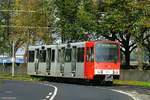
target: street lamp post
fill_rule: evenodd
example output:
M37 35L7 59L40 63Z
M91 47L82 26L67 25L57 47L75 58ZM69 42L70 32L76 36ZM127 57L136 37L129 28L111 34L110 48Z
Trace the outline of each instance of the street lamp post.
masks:
M12 78L14 76L14 72L15 64L15 42L13 40L12 49L13 47L12 54Z

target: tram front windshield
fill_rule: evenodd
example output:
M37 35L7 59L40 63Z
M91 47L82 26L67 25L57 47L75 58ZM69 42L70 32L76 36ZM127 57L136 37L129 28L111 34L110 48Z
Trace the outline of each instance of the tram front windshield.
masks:
M118 58L118 46L116 44L104 43L97 43L95 47L96 54L95 52L96 56L96 62L117 62Z

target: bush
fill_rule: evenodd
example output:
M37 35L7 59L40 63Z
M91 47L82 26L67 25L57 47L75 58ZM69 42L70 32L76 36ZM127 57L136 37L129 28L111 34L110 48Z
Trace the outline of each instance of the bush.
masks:
M150 64L144 63L143 66L143 70L150 70Z

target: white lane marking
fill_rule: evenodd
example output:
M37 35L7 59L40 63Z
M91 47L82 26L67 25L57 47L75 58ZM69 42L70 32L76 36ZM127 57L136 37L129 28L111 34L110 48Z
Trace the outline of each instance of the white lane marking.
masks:
M106 90L106 89L120 93L130 96L133 100L140 100L131 94L126 92L125 92L121 90L112 89L102 87L100 88ZM101 89L98 87L97 87L97 88Z
M12 93L12 91L5 91L6 94L8 94Z
M52 92L51 92L47 95L52 95Z
M17 98L15 97L1 97L1 99L6 100L15 100Z
M46 96L47 100L50 96Z
M58 88L56 86L49 84L40 83L40 84L52 87L54 88L54 92L53 95L50 91L49 95L51 93L52 96L51 96L49 100L53 100L57 94Z
M135 100L139 100L131 94L120 90L110 89L110 90L124 94L129 96Z

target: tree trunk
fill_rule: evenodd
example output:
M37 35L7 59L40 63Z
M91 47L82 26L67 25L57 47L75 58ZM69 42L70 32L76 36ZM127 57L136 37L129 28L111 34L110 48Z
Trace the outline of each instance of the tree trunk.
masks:
M150 49L149 52L149 56L148 54L149 60L149 65L150 63Z
M24 61L26 64L29 58L27 57L29 57L28 52L29 44L28 42L25 48Z
M144 58L142 45L139 44L138 47L137 58L138 56L138 69L141 70L143 69L143 60Z
M11 18L10 13L8 13L8 15L6 17L6 26L7 24L6 30L7 34L5 38L7 39L8 36L9 38L10 32L10 26L9 28L10 24L10 16ZM8 0L8 4L7 5L8 9L11 9L10 4L12 3L10 2L12 1Z
M129 48L126 48L125 51L125 68L128 69L130 68L130 53Z

